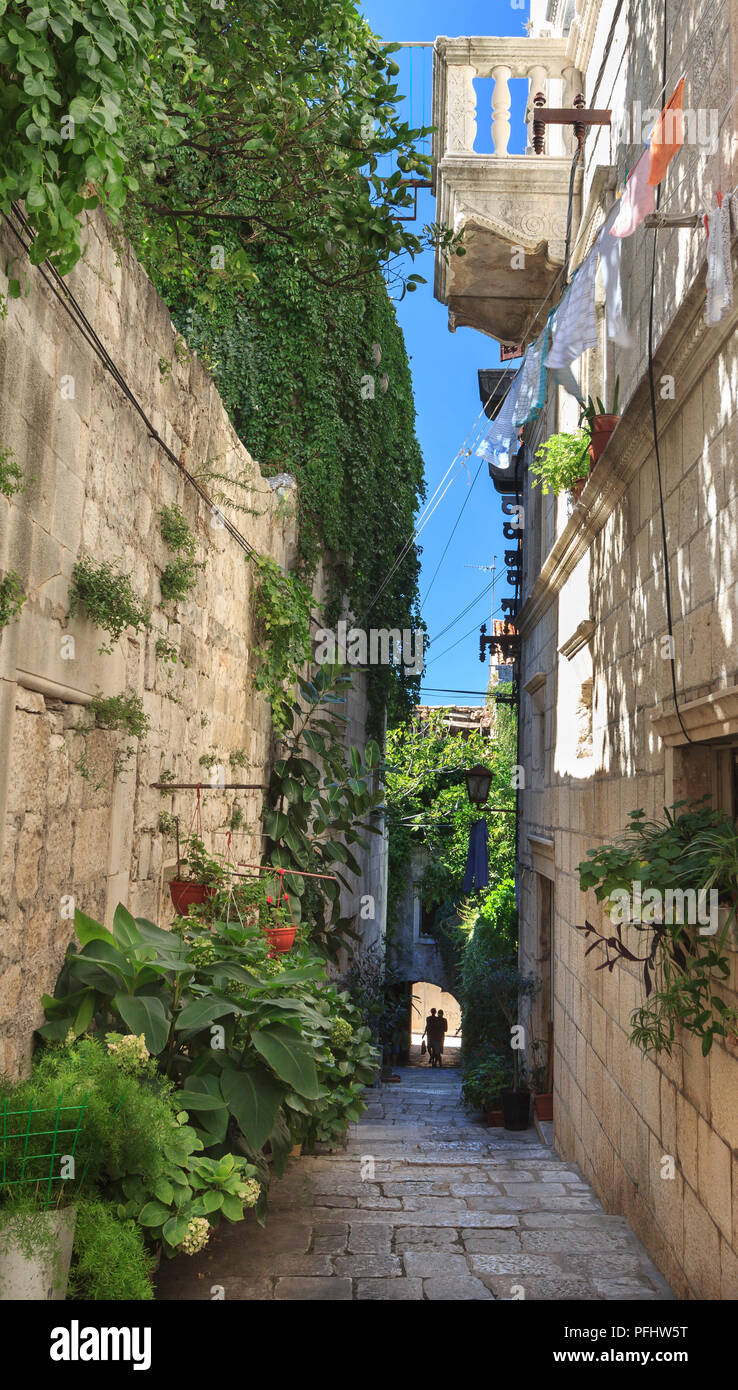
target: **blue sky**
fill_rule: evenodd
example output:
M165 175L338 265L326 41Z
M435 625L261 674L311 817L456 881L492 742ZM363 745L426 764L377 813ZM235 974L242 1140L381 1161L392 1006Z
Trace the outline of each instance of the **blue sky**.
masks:
M437 694L437 689L485 690L487 666L479 663L478 626L490 617L490 593L485 594L445 635L443 631L490 581L491 575L466 566L490 564L497 555L496 610L499 617L499 599L509 592L503 565L505 545L500 502L483 464L438 573L434 574L468 491L467 474L462 470L418 539L422 547L421 598L431 644L421 697L425 703L482 703L481 696ZM397 305L398 319L404 331L414 380L418 435L425 461L428 496L432 495L481 410L476 370L500 365L497 343L468 327L449 334L447 309L433 297L433 255L429 251L413 266L428 282ZM528 11L514 8L505 0L376 0L363 0L359 7L376 33L389 41L432 40L438 35L522 34ZM479 136L476 148L482 153L490 150L491 81L478 83ZM513 94L511 152L524 149L522 90L511 84ZM419 52L413 54L413 123L421 124L422 85ZM435 200L429 192L419 193L418 227L435 220ZM410 97L409 50L396 56L401 65L400 91ZM427 52L425 74L426 124L430 124L430 56ZM473 479L481 460L470 458L468 477Z

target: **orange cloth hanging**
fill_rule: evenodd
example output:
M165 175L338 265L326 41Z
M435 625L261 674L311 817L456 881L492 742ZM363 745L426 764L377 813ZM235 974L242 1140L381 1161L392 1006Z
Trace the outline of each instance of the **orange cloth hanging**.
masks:
M682 103L685 78L683 76L660 115L652 133L650 141L651 160L648 181L649 185L656 186L662 181L671 160L684 143L684 131L682 109Z

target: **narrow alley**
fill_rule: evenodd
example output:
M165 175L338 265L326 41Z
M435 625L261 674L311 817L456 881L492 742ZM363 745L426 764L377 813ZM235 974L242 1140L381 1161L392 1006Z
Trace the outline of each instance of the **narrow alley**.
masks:
M385 1084L369 1092L369 1107L360 1125L352 1126L346 1150L291 1161L285 1178L273 1184L266 1228L262 1231L252 1222L220 1228L202 1255L161 1265L158 1295L161 1299L296 1300L670 1300L671 1292L623 1217L607 1215L575 1165L566 1163L538 1139L534 1128L518 1134L487 1127L466 1113L461 1102L459 1069L400 1068L400 1084Z

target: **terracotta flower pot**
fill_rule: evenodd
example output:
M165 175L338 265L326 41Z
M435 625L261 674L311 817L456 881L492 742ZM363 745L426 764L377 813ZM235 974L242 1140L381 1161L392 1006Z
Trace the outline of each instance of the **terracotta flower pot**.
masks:
M584 487L588 479L589 475L586 475L575 482L571 490L572 498L575 504L578 502Z
M268 928L263 928L271 948L274 952L281 953L289 951L294 943L296 932L296 926L292 925L288 927Z
M485 1118L486 1120L486 1124L490 1127L503 1127L504 1121L503 1111L500 1109L498 1110L487 1110Z
M535 1114L540 1122L551 1122L553 1119L553 1093L543 1093L534 1095L534 1108Z
M592 436L589 451L591 467L595 465L606 448L610 438L621 418L617 415L600 414L592 417Z
M186 915L189 907L193 905L200 905L208 897L212 896L215 892L215 888L211 885L189 881L185 881L174 879L169 882L170 893L176 912L180 915Z

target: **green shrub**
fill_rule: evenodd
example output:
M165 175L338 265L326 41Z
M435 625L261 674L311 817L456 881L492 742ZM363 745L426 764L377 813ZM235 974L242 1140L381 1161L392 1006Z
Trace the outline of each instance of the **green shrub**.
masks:
M191 558L195 555L197 546L196 539L180 507L176 503L161 508L159 512L160 532L162 537L169 549L176 553L180 553Z
M116 696L104 697L99 690L90 702L90 709L98 726L109 730L124 731L135 737L145 737L150 727L150 721L144 710L142 698L134 692L128 692Z
M160 585L162 600L178 602L184 600L196 585L197 579L196 570L204 568L204 563L198 563L188 557L183 556L169 562L160 578Z
M20 492L25 490L24 472L16 460L12 450L0 447L0 493L8 498Z
M531 477L534 486L541 485L544 494L551 493L555 495L572 488L583 477L588 476L590 434L584 430L579 430L575 433L558 433L551 436L541 444L530 465Z
M90 557L83 557L73 568L69 597L70 601L69 616L74 617L83 606L87 616L95 626L108 632L111 642L100 646L101 653L111 654L115 643L127 628L137 631L150 627L151 611L134 591L128 575L116 569L107 561L98 564Z
M154 1294L151 1277L156 1262L146 1247L142 1228L132 1220L120 1219L111 1203L98 1200L84 1200L78 1207L67 1299L87 1301L152 1301Z
M26 598L22 590L20 580L17 574L11 570L6 573L0 582L0 629L19 617L21 611Z

